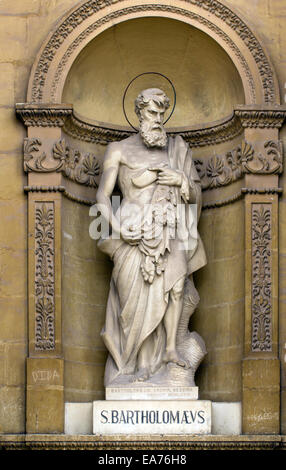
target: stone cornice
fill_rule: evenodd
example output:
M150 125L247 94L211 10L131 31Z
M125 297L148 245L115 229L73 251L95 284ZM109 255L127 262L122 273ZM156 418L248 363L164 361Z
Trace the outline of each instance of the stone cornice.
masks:
M47 104L37 104L21 103L16 105L16 113L21 119L24 123L26 127L63 127L66 119L72 114L72 106L63 104L55 104L51 105Z
M286 106L272 106L271 107L265 106L260 107L256 106L240 106L236 107L234 113L240 120L243 128L254 128L263 129L276 128L278 129L282 127L284 120L286 116Z
M238 117L234 113L225 118L211 123L200 126L193 126L181 128L171 128L167 129L168 135L172 136L181 135L184 139L192 148L212 145L231 140L242 133L243 130ZM122 140L135 132L124 127L114 126L109 126L103 123L100 125L74 113L66 119L63 130L68 135L76 139L88 142L97 143L105 145L111 142Z
M35 434L7 435L9 434L0 436L0 449L11 450L21 449L24 450L58 450L62 449L69 450L155 450L170 450L170 445L173 450L262 450L285 449L285 436L277 435L240 435L224 436L214 435L198 436L194 435L188 436L176 436L172 435L156 436L132 436L122 435L106 436L81 435L75 436L51 434Z

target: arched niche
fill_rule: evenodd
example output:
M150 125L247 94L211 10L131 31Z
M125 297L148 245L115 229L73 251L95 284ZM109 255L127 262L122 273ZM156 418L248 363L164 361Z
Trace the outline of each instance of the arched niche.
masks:
M92 40L78 55L68 74L63 92L62 101L73 104L74 111L83 117L101 122L107 127L113 125L124 127L128 125L123 113L122 100L124 91L129 82L136 76L145 72L158 71L172 80L176 90L176 109L169 122L167 127L182 127L198 126L202 123L212 122L224 118L232 113L234 106L239 103L244 104L245 97L241 78L233 62L222 48L210 36L194 27L180 21L167 18L144 17L139 19L128 20L111 27ZM134 99L141 90L152 86L163 88L171 99L171 108L174 100L172 88L167 80L157 75L147 74L137 78L128 91L125 103L127 114L133 125L138 125L134 109Z
M76 58L86 45L99 34L113 26L127 20L145 17L155 17L176 19L189 24L204 32L214 39L226 52L234 62L242 80L247 104L268 102L273 103L279 102L279 96L276 77L272 66L260 43L242 19L237 16L234 12L216 0L208 0L204 2L197 0L178 0L171 5L166 0L158 3L146 2L142 5L138 0L131 2L127 0L99 1L90 0L84 2L73 9L50 36L43 45L34 64L30 79L27 101L40 102L60 102L65 82L70 69Z

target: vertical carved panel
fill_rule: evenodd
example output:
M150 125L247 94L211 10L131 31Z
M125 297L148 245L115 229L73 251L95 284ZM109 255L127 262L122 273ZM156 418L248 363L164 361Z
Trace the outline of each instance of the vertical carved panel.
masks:
M272 235L271 231L272 209L272 204L253 203L252 206L252 301L252 331L251 346L253 352L266 351L272 351L272 260L271 249Z
M55 225L54 202L35 202L35 313L35 349L39 351L46 351L55 349L55 285L54 281L55 267L55 249L54 245L55 235Z

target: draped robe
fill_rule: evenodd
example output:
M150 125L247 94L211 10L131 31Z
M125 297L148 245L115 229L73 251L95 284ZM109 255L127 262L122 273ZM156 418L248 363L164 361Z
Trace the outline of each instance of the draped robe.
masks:
M183 228L181 227L183 243L176 234L175 238L170 239L167 232L168 226L163 220L159 227L162 237L152 237L154 227L145 223L144 214L141 218L142 239L138 245L131 245L122 239L116 240L109 238L99 241L98 245L100 249L111 257L114 263L106 312L105 325L101 334L109 353L105 371L105 385L118 384L131 382L137 370L139 354L155 371L160 368L166 344L166 334L164 326L164 317L168 304L170 291L178 280L189 275L206 264L205 252L199 235L196 230L196 224L201 211L200 181L194 165L189 147L181 137L168 139L168 163L169 167L182 173L182 187L170 187L147 182L142 188L142 199L152 207L158 203L162 209L161 216L175 215L180 204L188 205L185 194L188 190L185 186L191 184L200 189L196 190L197 220L187 210ZM143 180L148 171L148 162L146 162L146 168L139 171L123 166L119 171L118 181L123 195L122 209L128 192L124 186L126 176L132 186L143 174ZM142 264L147 257L151 258L156 271L152 282L145 282L142 273ZM127 214L123 222L130 225L134 222L134 214ZM144 210L138 199L139 210ZM176 229L180 221L175 220Z

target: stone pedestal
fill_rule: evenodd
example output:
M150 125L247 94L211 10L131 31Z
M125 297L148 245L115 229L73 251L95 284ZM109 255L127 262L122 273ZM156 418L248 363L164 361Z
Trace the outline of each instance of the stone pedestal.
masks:
M185 435L198 434L211 434L211 401L193 400L176 401L174 400L147 400L135 401L119 400L117 401L95 401L93 404L93 434L100 435L133 434L142 435L146 434L150 435L163 434Z

